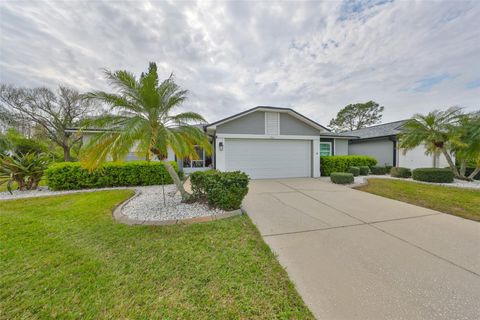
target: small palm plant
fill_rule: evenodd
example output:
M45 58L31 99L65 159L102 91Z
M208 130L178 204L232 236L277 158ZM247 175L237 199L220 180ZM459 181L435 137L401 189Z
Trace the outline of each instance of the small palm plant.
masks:
M44 154L27 153L27 154L0 155L0 185L6 183L7 185L7 189L11 194L13 183L17 183L19 191L36 189L42 177L44 171L48 166L50 160L48 156Z
M425 115L417 114L403 126L403 130L400 136L400 147L406 150L412 149L422 144L426 147L427 153L432 154L442 153L445 157L451 169L457 178L464 179L460 174L449 151L452 146L452 142L455 135L455 128L458 124L462 114L460 108L453 107L443 111L436 110Z
M189 157L194 159L199 158L194 147L199 146L211 153L211 146L205 133L198 128L190 125L192 123L205 123L204 117L194 112L173 113L187 99L187 91L180 88L174 81L172 75L160 83L156 63L150 63L148 72L143 74L137 79L134 75L126 71L105 72L108 79L117 92L113 93L98 91L87 93L84 98L95 100L110 106L113 113L88 121L87 126L106 129L92 138L82 153L82 163L88 169L92 170L98 167L110 157L114 160L123 159L134 146L138 154L143 154L148 161L154 156L162 161L181 194L182 201L186 201L191 197L185 190L178 175L170 163L166 160L169 147L173 150L177 157L184 158Z

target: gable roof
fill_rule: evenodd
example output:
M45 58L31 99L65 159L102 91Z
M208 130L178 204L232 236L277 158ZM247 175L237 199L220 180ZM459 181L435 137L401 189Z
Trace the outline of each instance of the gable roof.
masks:
M409 120L401 120L397 121L373 126L356 130L345 132L340 133L337 135L344 136L356 136L362 139L377 138L379 137L394 136L401 133L401 127Z
M220 125L236 119L256 111L275 111L289 114L302 121L319 130L332 131L325 127L305 116L290 108L275 107L269 106L258 106L253 108L252 108L231 116L217 121L212 123L205 126L206 129L210 128L215 129L217 125Z

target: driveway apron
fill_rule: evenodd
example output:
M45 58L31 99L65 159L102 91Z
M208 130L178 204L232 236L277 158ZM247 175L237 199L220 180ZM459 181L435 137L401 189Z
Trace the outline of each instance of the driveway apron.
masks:
M253 180L243 206L288 273L304 300L318 319L480 319L480 223L355 190L316 179L297 179Z

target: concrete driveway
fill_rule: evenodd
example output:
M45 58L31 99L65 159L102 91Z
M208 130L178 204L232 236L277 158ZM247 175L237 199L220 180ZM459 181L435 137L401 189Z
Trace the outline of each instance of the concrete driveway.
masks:
M304 300L318 319L480 319L480 223L475 222L362 192L316 179L252 180L249 193L244 201L244 208L255 224L290 276Z

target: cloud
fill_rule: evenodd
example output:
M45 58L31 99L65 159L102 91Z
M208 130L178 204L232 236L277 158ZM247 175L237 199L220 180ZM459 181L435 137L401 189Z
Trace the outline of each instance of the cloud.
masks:
M21 1L2 1L0 7L0 81L25 86L55 86L59 84L69 85L82 90L109 89L101 69L126 69L138 74L147 69L149 61L156 61L164 78L174 71L178 84L190 90L190 98L182 108L198 111L212 121L257 105L289 106L325 125L340 108L350 103L374 100L385 106L385 122L409 117L414 113L460 104L470 110L478 109L480 92L478 84L480 47L480 4L474 1L448 2L363 1L329 2L254 2L105 1L33 2Z

